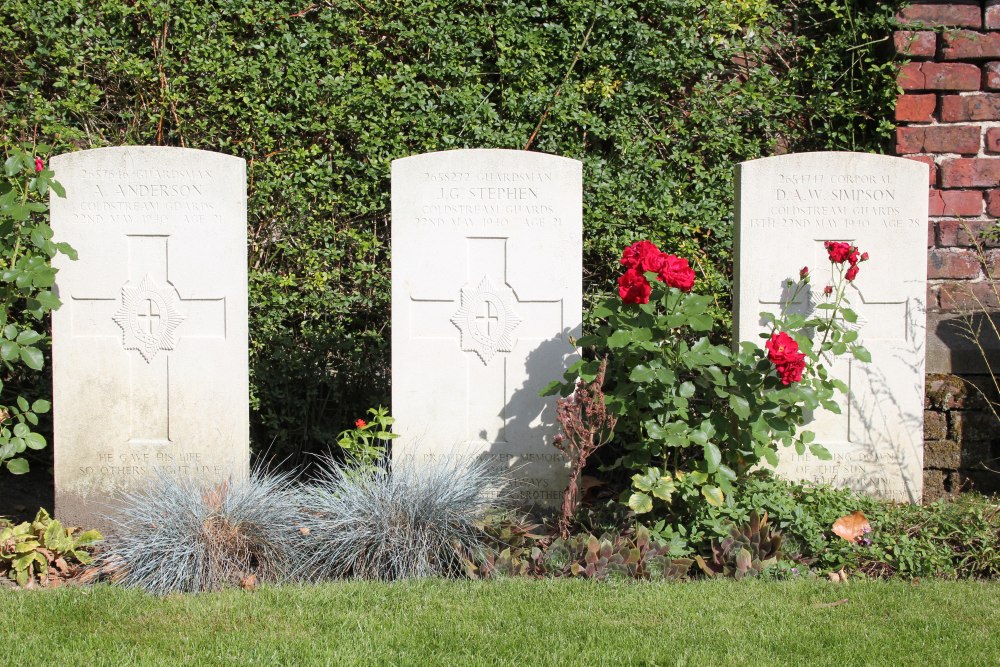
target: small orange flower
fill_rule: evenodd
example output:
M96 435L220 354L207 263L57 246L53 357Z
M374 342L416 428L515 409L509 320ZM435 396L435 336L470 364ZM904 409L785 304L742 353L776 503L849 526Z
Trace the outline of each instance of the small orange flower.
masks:
M362 429L366 427L367 423L362 419L358 419L355 423L355 427L358 429Z

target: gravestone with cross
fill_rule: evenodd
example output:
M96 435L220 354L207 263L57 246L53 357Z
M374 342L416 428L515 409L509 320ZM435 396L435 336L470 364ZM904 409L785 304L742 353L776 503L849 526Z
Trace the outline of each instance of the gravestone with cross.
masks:
M557 431L553 400L537 396L545 385L561 376L573 356L570 338L580 335L582 305L581 164L574 160L531 152L477 149L424 154L394 161L392 171L392 408L400 438L394 441L393 456L414 456L429 459L453 454L489 456L504 467L513 467L523 483L521 492L526 505L558 507L566 481L565 459L550 443Z
M839 396L840 415L820 409L806 426L834 457L826 462L807 454L798 457L791 449L780 452L779 474L792 479L830 483L901 501L919 502L922 496L924 351L925 345L927 166L909 160L878 155L824 152L785 155L746 162L737 167L736 259L734 320L737 340L763 344L762 333L768 333L759 316L762 311L777 313L785 303L791 311L809 313L825 300L824 287L832 282L833 271L823 242L842 240L869 252L871 260L862 264L859 275L847 289L847 297L858 318L859 341L872 353L871 364L841 357L829 368L851 388L849 397ZM789 303L788 280L797 280L801 267L808 266L812 281L796 303Z
M66 198L51 197L52 223L55 234L78 250L79 261L57 258L57 290L64 305L53 314L53 346L54 448L57 516L74 524L102 527L121 493L136 489L157 473L197 476L210 483L246 474L249 457L245 165L242 159L210 152L166 147L126 147L91 150L57 156L50 164L66 190Z

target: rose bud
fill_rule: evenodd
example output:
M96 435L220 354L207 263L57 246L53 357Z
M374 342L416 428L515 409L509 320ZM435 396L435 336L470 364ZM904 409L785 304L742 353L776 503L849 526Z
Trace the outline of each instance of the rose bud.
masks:
M868 260L869 258L869 254L868 252L864 252L861 256L859 260L863 262Z
M828 285L824 287L823 294L827 296L831 295L833 291L833 289L832 285Z
M35 165L35 169L36 173L41 172L44 168L44 164L43 160L39 157L34 158Z
M809 274L809 270L807 266L803 266L799 274L801 279L805 279Z

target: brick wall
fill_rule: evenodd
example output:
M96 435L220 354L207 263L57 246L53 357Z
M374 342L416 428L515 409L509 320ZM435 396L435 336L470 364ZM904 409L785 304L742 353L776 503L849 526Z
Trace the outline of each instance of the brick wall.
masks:
M962 380L984 387L993 387L980 351L959 332L960 317L979 309L975 296L990 308L1000 307L988 276L1000 276L1000 242L982 239L981 233L995 226L1000 215L1000 0L937 2L916 1L897 14L906 29L894 34L895 51L911 61L900 70L899 83L904 93L898 97L895 113L897 123L896 148L898 154L930 165L929 175L927 394L925 418L925 500L931 500L967 487L989 492L1000 491L1000 474L989 472L984 466L1000 470L1000 426L981 397ZM980 337L994 369L1000 372L1000 346L983 314L976 321L985 326ZM984 257L978 256L972 239L983 240Z

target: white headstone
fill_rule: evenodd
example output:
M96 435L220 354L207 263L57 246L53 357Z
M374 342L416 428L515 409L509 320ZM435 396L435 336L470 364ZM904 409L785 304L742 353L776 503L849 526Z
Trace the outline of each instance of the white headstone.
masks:
M517 466L527 506L558 507L566 482L566 458L551 445L557 430L553 398L539 398L541 388L562 376L574 353L569 338L580 336L582 317L582 166L579 161L545 154L510 150L478 149L431 153L395 160L392 166L392 410L400 438L393 441L393 454L440 457L454 452L487 454L504 466Z
M102 515L114 509L116 495L138 487L159 469L218 481L247 474L249 457L246 204L246 173L243 159L207 151L165 147L124 147L89 150L57 156L50 162L56 178L66 189L66 199L51 196L51 219L56 238L72 245L79 254L78 262L58 257L57 291L63 305L53 315L53 394L56 511L59 518L74 525L103 526Z
M904 158L855 153L820 152L778 156L741 163L737 169L735 328L739 340L763 344L760 311L778 312L785 280L798 278L799 268L807 265L812 275L809 293L793 308L805 313L823 301L823 289L833 277L824 241L848 242L871 254L847 294L852 309L859 313L860 343L871 351L872 363L843 359L834 364L831 372L851 387L850 401L839 400L842 415L820 410L807 426L834 456L827 462L780 447L778 472L787 478L829 483L900 501L920 502L922 491L927 211L927 166Z

